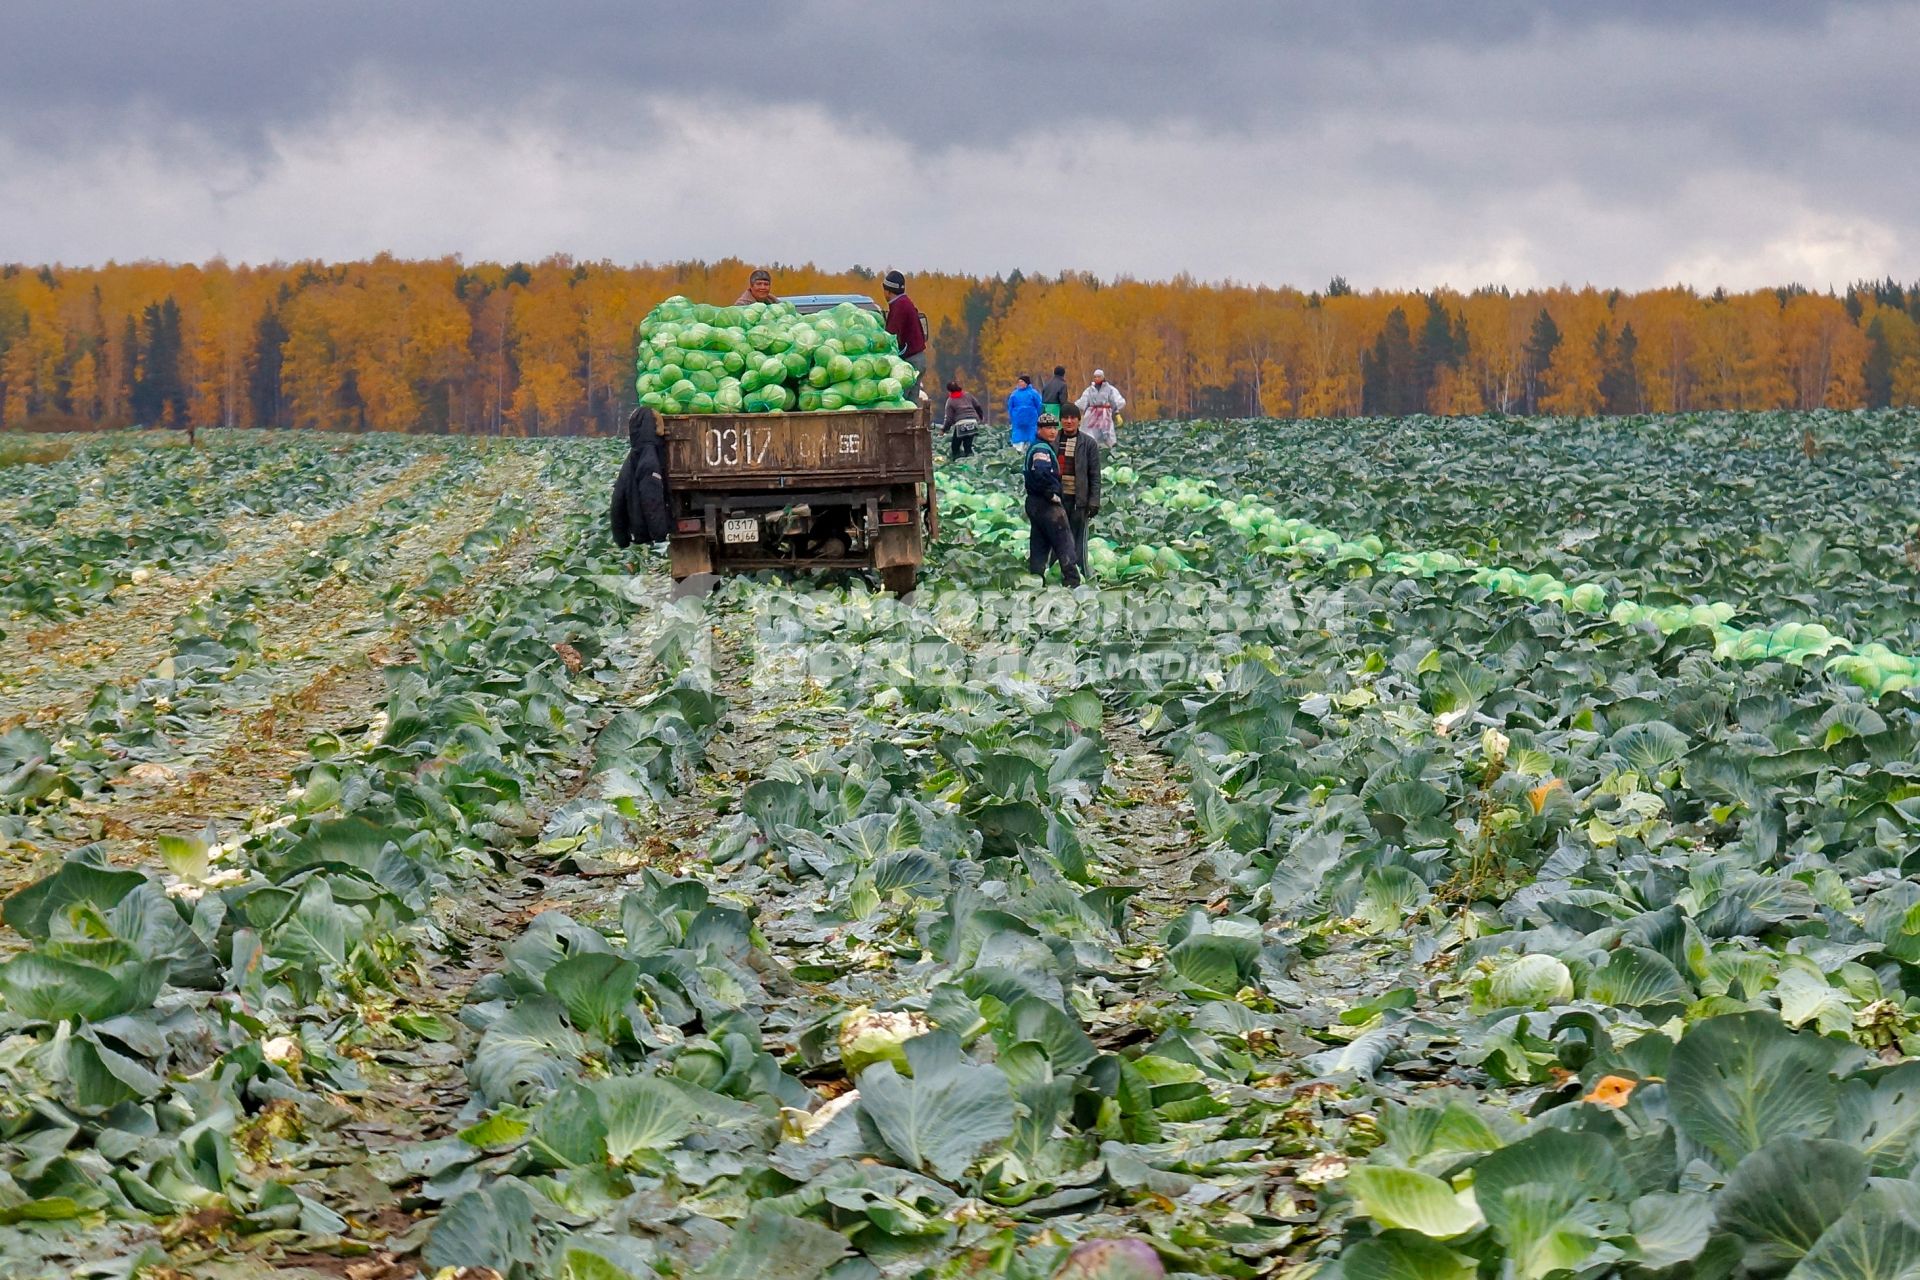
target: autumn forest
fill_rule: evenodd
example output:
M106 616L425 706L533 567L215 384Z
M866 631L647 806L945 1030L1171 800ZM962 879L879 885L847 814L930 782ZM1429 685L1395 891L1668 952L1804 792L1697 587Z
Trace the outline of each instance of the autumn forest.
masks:
M1144 416L1346 416L1358 414L1533 412L1585 415L1702 410L1920 405L1920 285L1860 284L1839 295L1789 287L1734 294L1671 288L1634 293L1595 289L1362 292L1337 279L1316 292L1195 282L1024 276L913 275L910 290L932 324L932 370L999 396L1018 374L1064 365L1077 381L1101 364ZM0 267L0 424L11 430L150 424L540 435L613 432L631 403L634 326L664 296L731 302L750 268L736 261L629 267L556 258L528 266L379 258L361 262L259 266L134 264L90 268ZM877 271L832 271L776 268L778 292L879 292Z

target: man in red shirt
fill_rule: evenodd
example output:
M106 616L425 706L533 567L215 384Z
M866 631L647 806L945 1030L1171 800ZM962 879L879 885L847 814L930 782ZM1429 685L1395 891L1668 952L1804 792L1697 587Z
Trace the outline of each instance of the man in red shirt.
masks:
M899 270L889 270L883 278L883 289L888 299L885 323L886 330L896 339L903 359L921 373L923 383L927 364L926 349L927 341L926 322L918 307L907 295L904 275Z

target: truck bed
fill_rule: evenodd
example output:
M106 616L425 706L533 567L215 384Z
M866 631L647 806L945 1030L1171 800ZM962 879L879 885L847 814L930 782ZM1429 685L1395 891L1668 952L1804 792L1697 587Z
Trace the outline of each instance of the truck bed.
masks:
M670 415L661 417L670 483L677 490L741 493L772 490L829 489L924 482L930 479L932 450L927 414L919 409L741 414Z

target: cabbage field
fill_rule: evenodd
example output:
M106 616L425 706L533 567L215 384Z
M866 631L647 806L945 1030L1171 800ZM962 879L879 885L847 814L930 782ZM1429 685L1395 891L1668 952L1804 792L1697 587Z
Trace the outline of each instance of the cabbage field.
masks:
M1729 414L1605 421L1441 419L1128 425L1109 466L1086 588L1032 585L1010 450L941 469L943 538L909 603L850 579L730 579L712 598L672 601L661 554L612 548L604 510L625 444L204 431L196 452L143 436L88 436L0 471L0 1276L874 1280L879 1277L1147 1280L1163 1275L1381 1280L1920 1276L1920 511L1920 415Z

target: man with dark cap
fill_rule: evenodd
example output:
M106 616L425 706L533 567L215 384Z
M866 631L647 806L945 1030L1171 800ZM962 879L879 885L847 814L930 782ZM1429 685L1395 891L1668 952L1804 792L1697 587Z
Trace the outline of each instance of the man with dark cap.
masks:
M750 276L746 290L736 299L735 306L745 306L754 303L770 303L778 300L772 293L772 281L770 272L764 269L755 269Z
M1038 427L1038 438L1026 451L1023 475L1025 494L1025 512L1030 522L1029 571L1044 580L1049 560L1057 560L1061 566L1065 585L1072 589L1081 585L1079 560L1063 501L1060 461L1055 442L1057 424L1050 422L1043 416Z
M921 373L923 382L927 364L927 324L916 304L907 296L905 277L898 269L888 270L883 279L883 289L888 299L885 327L899 345L901 357Z
M1064 405L1068 403L1068 393L1069 387L1066 379L1064 366L1056 365L1051 376L1043 383L1039 389L1044 411L1052 413L1058 418Z

